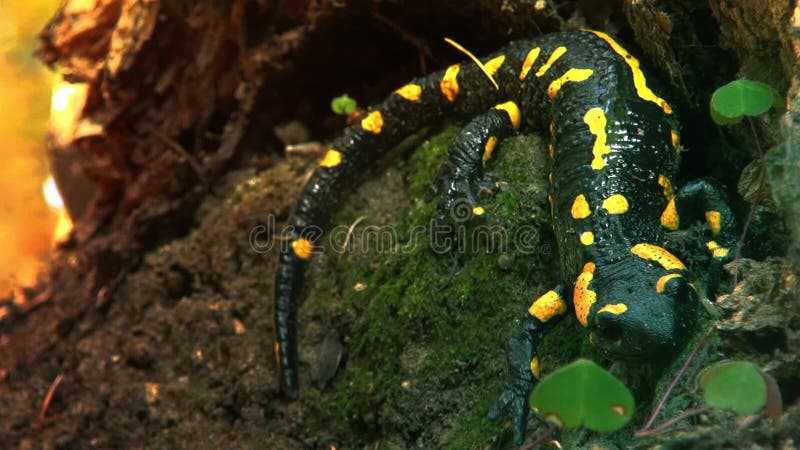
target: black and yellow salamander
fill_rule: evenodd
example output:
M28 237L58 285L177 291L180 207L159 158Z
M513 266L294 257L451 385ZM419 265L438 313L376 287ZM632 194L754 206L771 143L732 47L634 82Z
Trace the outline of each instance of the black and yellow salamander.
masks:
M481 205L477 193L485 183L483 166L499 141L525 125L550 131L550 176L552 221L558 245L562 284L533 301L508 345L509 380L489 416L496 418L508 412L514 417L515 440L521 442L528 413L527 398L539 375L536 348L543 334L571 308L580 323L589 329L591 341L604 352L616 358L638 360L664 356L681 348L693 323L698 297L681 260L663 247L667 233L690 221L704 218L709 227L707 247L716 261L730 259L736 241L735 220L721 190L706 179L676 189L673 184L680 158L679 125L670 104L652 90L638 60L604 32L583 30L550 34L534 40L517 41L482 60L483 70L475 63L456 64L402 86L369 110L330 145L303 191L291 221L290 244L282 251L275 292L276 354L280 368L280 388L290 399L298 397L297 305L302 290L304 266L313 255L320 232L355 179L381 155L410 134L446 116L466 116L472 119L452 142L438 186L441 196L437 218L446 218L449 208L459 202L468 202L475 215L492 214Z

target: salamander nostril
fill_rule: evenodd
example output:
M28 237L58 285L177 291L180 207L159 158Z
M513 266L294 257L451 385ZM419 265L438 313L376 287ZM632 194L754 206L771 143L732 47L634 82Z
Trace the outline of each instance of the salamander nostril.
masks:
M604 341L608 343L616 343L622 339L625 330L620 322L620 316L608 313L603 313L598 315L597 320L597 332L599 337Z
M613 343L618 341L622 339L623 333L622 326L621 328L620 324L609 322L601 323L598 330L599 337L600 337L605 341Z

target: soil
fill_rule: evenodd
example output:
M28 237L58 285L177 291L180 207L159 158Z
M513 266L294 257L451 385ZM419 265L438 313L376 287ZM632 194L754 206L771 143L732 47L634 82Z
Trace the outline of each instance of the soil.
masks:
M491 224L506 230L533 230L528 249L477 246L459 261L418 248L402 251L413 227L428 221L434 204L426 194L457 125L429 129L379 163L342 207L333 223L363 231L366 226L391 227L400 238L381 250L338 252L331 246L310 268L308 294L300 313L302 398L292 403L279 395L273 351L272 292L280 230L316 160L314 156L279 156L277 140L267 130L291 117L314 138L327 139L343 123L326 109L333 90L353 88L352 95L374 101L420 69L396 69L397 58L377 55L375 67L356 66L356 74L330 76L320 88L318 73L347 73L351 63L327 60L316 67L308 62L324 56L322 42L353 23L375 32L373 17L359 3L357 13L316 15L316 27L305 28L291 39L301 50L283 49L295 68L253 87L252 105L231 114L242 130L235 155L175 154L137 153L141 159L160 168L132 181L120 172L100 176L106 214L78 225L72 239L58 249L51 271L27 291L32 307L0 303L0 447L28 449L115 448L390 448L511 448L510 423L484 419L504 377L503 343L531 297L552 287L558 275L548 221L544 137L533 131L503 143L491 168L508 186L486 200ZM756 199L741 260L719 273L712 314L702 313L694 340L682 355L656 365L627 365L604 359L591 348L576 321L563 321L542 346L542 370L545 374L581 355L593 358L627 383L638 400L633 424L608 436L574 429L552 435L566 448L794 448L800 445L800 325L797 222L783 221L798 211L791 200L796 149L787 144L796 129L784 124L798 110L775 111L748 124L722 129L710 124L704 106L711 91L738 74L774 83L791 105L797 103L796 61L784 23L789 14L773 2L757 13L747 7L758 2L711 2L711 7L697 7L692 0L659 6L649 1L603 12L587 1L537 16L533 2L469 2L471 11L492 11L493 26L464 13L463 28L443 25L447 31L492 30L469 47L484 51L508 38L496 25L508 26L513 36L568 26L614 24L623 38L642 47L643 59L666 74L664 82L674 90L684 122L684 180L711 175L728 185L744 218ZM711 410L648 437L634 437L708 325L715 329L670 397L657 423L703 403L693 381L700 369L723 359L749 360L774 378L785 401L779 418ZM425 42L459 9L451 5L422 7L432 17L413 33ZM397 28L377 26L385 51L407 46L402 58L416 68L417 48L405 42ZM208 144L211 137L168 131L155 141L185 144L191 136ZM233 132L210 113L204 123L226 142ZM546 434L548 426L531 422L528 443ZM404 25L421 13L409 8L397 16ZM684 233L698 243L704 230L698 224ZM695 272L703 272L708 260L687 258ZM759 188L762 163L768 165L769 183ZM671 39L663 40L653 24L673 30ZM765 45L780 58L758 60ZM741 31L758 22L762 35ZM343 49L357 35L334 40ZM353 248L363 248L359 233L354 233ZM689 244L680 250L692 255L698 250ZM116 169L132 170L131 158ZM520 19L524 11L538 20Z

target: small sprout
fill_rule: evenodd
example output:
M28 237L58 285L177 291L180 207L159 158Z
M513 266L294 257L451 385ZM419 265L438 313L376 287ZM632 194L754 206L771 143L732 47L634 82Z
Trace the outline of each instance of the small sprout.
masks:
M244 187L240 185L237 185L234 190L231 196L231 200L236 203L240 202L243 199L245 191Z
M767 385L759 369L751 363L743 361L727 361L715 364L703 370L698 377L698 384L703 391L704 401L710 406L723 409L729 409L744 415L754 414L764 407L767 399Z
M357 105L355 100L346 94L342 94L342 95L334 98L331 102L331 108L334 113L340 115L348 115L355 111Z
M713 120L720 125L739 123L743 116L757 116L763 114L771 108L780 106L782 101L775 90L770 86L764 83L747 80L736 80L719 88L713 93L710 104L711 115Z
M555 371L543 379L536 387L530 397L530 404L542 417L558 425L569 428L582 425L591 430L601 432L610 432L621 428L629 422L634 411L634 400L632 395L622 382L593 362L585 359L580 359Z

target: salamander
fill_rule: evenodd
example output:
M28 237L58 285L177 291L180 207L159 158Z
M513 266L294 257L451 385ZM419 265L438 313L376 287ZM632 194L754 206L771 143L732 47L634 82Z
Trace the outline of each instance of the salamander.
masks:
M297 305L302 291L304 266L312 257L322 229L357 178L378 157L413 132L444 117L466 117L470 120L453 141L436 184L440 197L436 220L445 223L453 205L466 202L477 217L492 212L480 203L479 193L489 180L483 170L498 142L525 126L550 132L550 207L559 256L561 283L531 302L516 333L508 340L509 378L488 416L513 415L515 440L521 442L528 413L527 398L540 375L536 349L543 335L570 309L589 333L590 341L611 357L629 360L648 360L677 352L684 344L695 317L698 295L682 261L665 247L667 234L694 220L704 219L708 226L707 248L716 262L729 260L735 241L736 221L721 189L710 179L697 180L677 189L674 185L682 149L678 121L671 105L653 90L638 60L607 34L594 30L560 32L515 42L481 60L483 67L473 62L456 64L401 86L381 102L369 108L358 123L353 124L331 143L302 193L290 220L289 244L281 252L275 291L276 356L280 369L280 388L288 398L298 398Z

